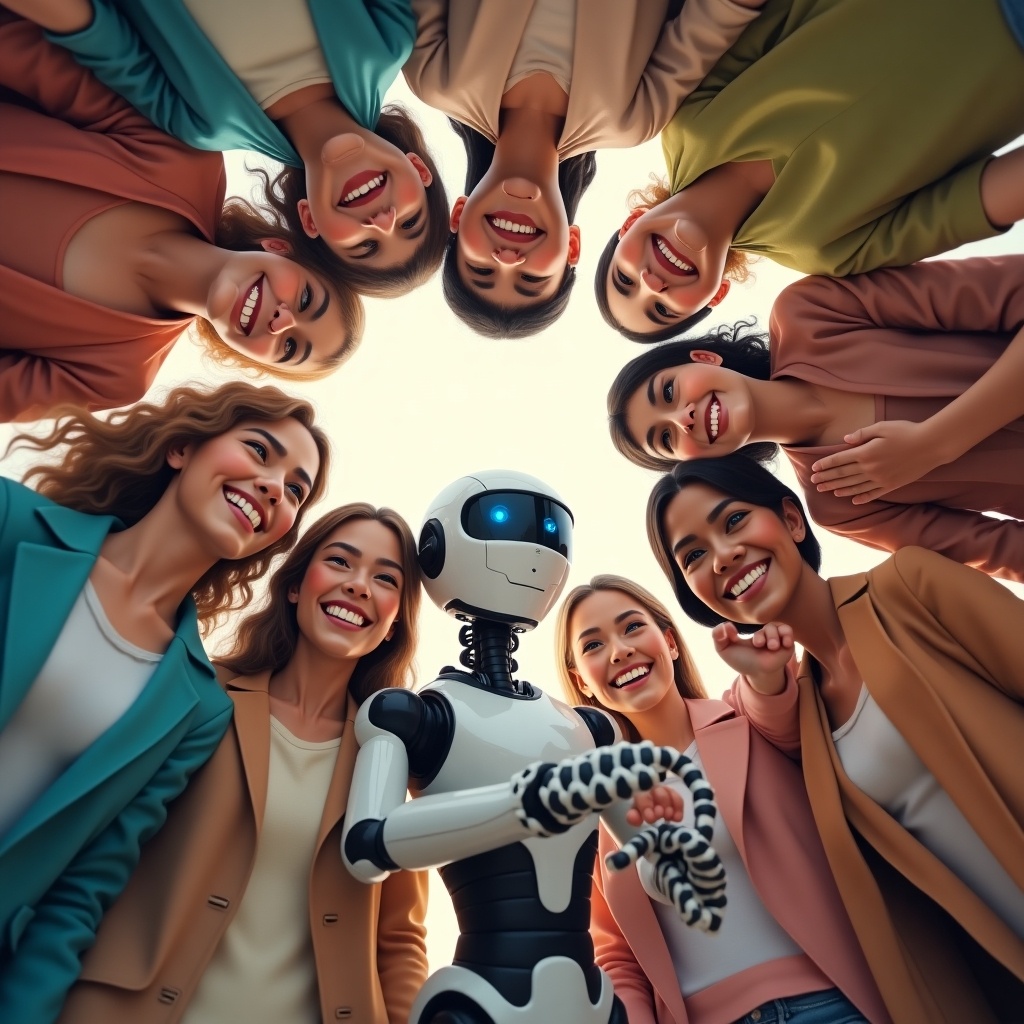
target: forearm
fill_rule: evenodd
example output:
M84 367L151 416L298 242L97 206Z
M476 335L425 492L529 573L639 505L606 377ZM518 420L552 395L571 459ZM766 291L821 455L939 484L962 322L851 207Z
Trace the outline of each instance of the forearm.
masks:
M88 27L93 17L93 9L92 0L5 0L4 7L54 33L67 34L81 31Z
M994 227L1006 229L1024 217L1024 145L992 159L988 162L981 176L981 199L984 212Z

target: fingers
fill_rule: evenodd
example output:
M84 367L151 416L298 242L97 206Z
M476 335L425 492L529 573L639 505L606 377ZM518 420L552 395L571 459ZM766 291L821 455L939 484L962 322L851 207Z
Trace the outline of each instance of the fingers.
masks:
M767 624L751 637L751 642L754 647L772 651L778 651L784 649L792 649L793 643L793 635L791 627L783 623L772 622Z
M714 627L712 631L712 638L715 646L716 652L720 653L726 650L731 646L739 641L739 633L735 624L730 622L724 622Z

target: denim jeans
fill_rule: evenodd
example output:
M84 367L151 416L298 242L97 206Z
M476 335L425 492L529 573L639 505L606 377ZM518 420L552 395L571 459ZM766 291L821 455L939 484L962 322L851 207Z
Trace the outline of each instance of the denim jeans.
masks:
M867 1024L867 1020L836 987L802 995L772 1000L757 1007L740 1019L736 1024Z

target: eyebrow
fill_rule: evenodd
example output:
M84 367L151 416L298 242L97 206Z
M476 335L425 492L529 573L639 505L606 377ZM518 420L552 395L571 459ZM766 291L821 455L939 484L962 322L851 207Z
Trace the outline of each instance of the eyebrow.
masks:
M609 270L611 281L616 290L622 295L627 297L631 294L631 290L619 282L614 267Z
M312 348L312 342L307 339L304 354L293 364L297 366L301 364L309 358Z
M706 521L709 525L713 525L725 507L732 503L738 502L739 499L732 497L728 497L717 504L706 517ZM674 558L680 549L696 539L695 534L689 534L675 543L672 548L672 554Z
M265 438L279 457L284 457L288 454L287 450L273 434L261 428L252 427L251 430ZM308 488L312 489L312 480L306 470L301 467L297 467L294 472L298 476L305 482Z
M318 308L311 316L311 320L315 321L320 319L327 310L330 304L330 291L325 287L324 292L324 299Z
M343 541L337 541L327 544L326 549L335 548L339 548L349 553L358 558L363 556L363 552L355 546ZM398 563L386 558L381 557L376 560L376 564L393 568L404 575L404 568Z
M542 294L542 290L532 291L520 285L514 285L513 287L515 292L526 297L537 297Z
M644 614L640 610L634 609L629 609L615 617L614 624L618 624L624 620L631 617ZM583 638L592 634L600 632L600 627L592 627L581 632L576 641L582 640Z

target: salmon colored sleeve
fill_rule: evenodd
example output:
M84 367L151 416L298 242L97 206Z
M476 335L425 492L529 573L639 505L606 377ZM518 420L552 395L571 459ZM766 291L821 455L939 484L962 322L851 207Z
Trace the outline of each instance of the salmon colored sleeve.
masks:
M616 994L625 1006L630 1024L657 1024L653 990L616 922L607 903L604 893L605 868L604 857L618 848L602 825L599 830L599 853L595 871L591 902L591 929L597 963L609 976Z
M426 980L428 971L425 940L426 930L424 922L427 908L429 871L395 871L382 883L377 929L377 966L390 1024L406 1024L413 1001Z
M791 658L785 669L786 682L784 687L778 694L768 695L760 693L749 684L744 676L738 676L731 688L723 693L722 700L728 704L738 713L748 718L751 724L772 744L791 757L798 758L800 751L800 737L798 711L797 667L795 658Z

